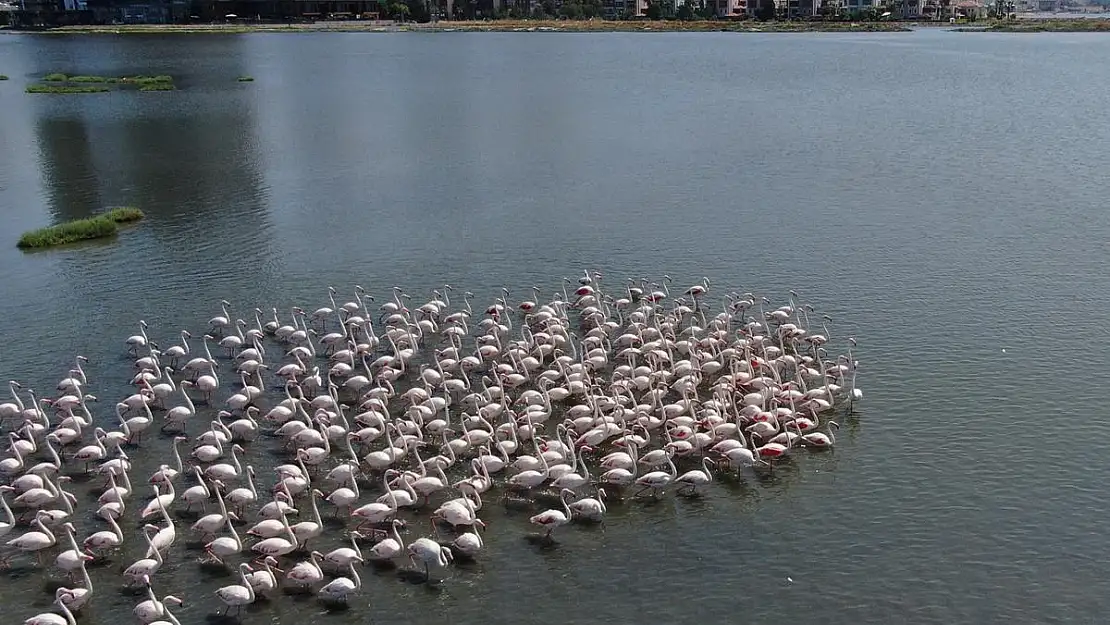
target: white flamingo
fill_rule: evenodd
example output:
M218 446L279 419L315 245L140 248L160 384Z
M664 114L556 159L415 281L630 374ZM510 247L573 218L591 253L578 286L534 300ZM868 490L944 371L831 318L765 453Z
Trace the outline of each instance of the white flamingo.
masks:
M56 544L56 538L52 531L43 523L44 516L40 511L31 524L39 529L36 531L29 531L18 537L5 543L27 553L36 553L41 565L44 550Z
M425 580L430 578L430 565L445 567L453 560L453 554L450 548L442 546L434 540L422 537L410 543L407 549L410 561L415 565L416 559L423 563Z
M63 612L62 616L50 612L42 613L25 620L23 625L76 625L76 621L70 609L65 605L65 601L68 590L65 588L58 588L55 593L55 603Z
M567 496L573 496L574 492L569 489L563 488L560 493L560 501L563 505L564 510L549 509L531 517L529 522L545 529L544 539L551 539L554 530L558 527L567 524L573 515L567 501Z
M147 625L166 616L166 605L171 603L177 606L183 605L184 601L174 595L168 595L159 600L157 599L151 586L149 577L144 577L143 581L146 585L148 599L135 606L133 613L142 625Z
M153 557L148 556L133 563L123 571L124 578L130 584L136 584L154 575L164 562L159 549L155 548L152 542L152 535L161 529L156 525L148 524L143 527L144 538L148 545L148 551Z
M317 594L318 598L324 601L341 603L347 601L349 595L357 591L361 588L362 583L356 569L355 563L351 562L348 566L352 578L343 577L339 577L333 580L321 588Z
M215 594L226 606L220 613L229 613L231 607L236 607L236 615L238 615L244 605L248 605L254 602L256 597L254 589L247 577L247 575L253 571L250 565L246 563L239 564L239 570L241 583L222 587L218 589Z

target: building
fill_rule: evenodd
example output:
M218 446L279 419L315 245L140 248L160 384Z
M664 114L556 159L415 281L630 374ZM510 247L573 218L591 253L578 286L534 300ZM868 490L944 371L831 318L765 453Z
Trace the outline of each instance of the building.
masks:
M707 8L712 11L717 18L738 18L747 14L748 10L748 4L747 0L705 0Z
M823 0L735 0L736 7L732 10L740 12L729 12L729 16L746 15L755 18L760 17L761 7L766 11L770 11L772 5L775 19L794 19L814 17L820 14L823 4ZM846 0L840 0L841 5L845 4Z
M183 22L188 18L190 10L189 0L65 0L66 2L77 1L82 2L91 13L95 22L100 23L148 24L162 24Z
M887 10L891 12L894 17L902 19L916 19L924 16L924 10L925 0L890 0Z
M602 7L602 17L605 19L623 19L635 17L642 17L646 15L647 4L647 0L603 0Z
M15 15L19 10L19 5L16 3L0 2L0 25L9 25L15 23Z
M377 0L191 0L159 0L168 3L186 2L187 11L185 17L195 16L204 21L222 20L230 16L234 19L258 19L270 21L298 21L322 19L376 19L385 14L385 2Z
M986 13L983 4L975 0L963 0L955 4L952 17L959 18L967 18L976 19L985 16Z

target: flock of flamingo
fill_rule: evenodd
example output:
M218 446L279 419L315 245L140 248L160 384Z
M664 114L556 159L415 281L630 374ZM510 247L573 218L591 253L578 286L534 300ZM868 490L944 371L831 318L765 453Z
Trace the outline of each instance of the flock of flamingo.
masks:
M495 488L505 505L551 503L529 521L540 529L531 539L551 542L556 529L571 522L601 522L610 502L676 494L695 497L722 472L768 471L799 449L829 449L835 444L835 414L852 410L863 394L856 386L855 340L845 336L846 354L828 358L829 316L819 316L792 291L779 308L766 298L732 292L709 302L710 280L672 295L669 277L603 286L600 273L585 272L542 303L536 286L525 301L511 302L507 288L485 309L472 308L473 295L444 286L419 306L398 286L381 306L361 287L341 306L329 286L329 305L311 311L295 307L286 319L253 308L244 319L232 316L228 301L207 324L198 353L187 330L165 350L149 338L145 320L125 345L134 366L134 392L115 404L112 425L93 411L85 356L46 398L12 380L11 402L0 404L0 420L10 443L0 465L4 567L22 553L65 574L54 600L57 610L28 618L26 625L75 625L75 615L95 598L87 565L110 557L135 535L148 546L143 558L122 568L123 581L146 597L132 611L141 624L179 623L173 612L182 599L155 593L156 578L185 518L203 566L227 568L236 581L215 591L227 614L279 590L308 593L338 606L361 589L360 566L411 563L408 572L426 579L459 559L481 558L483 548L481 511ZM132 480L130 456L159 441L159 434L172 439L173 463L162 464L146 481ZM95 510L81 511L68 482L104 480ZM257 473L250 457L259 450L288 454L286 464ZM412 538L405 517L431 519L432 535ZM327 553L311 548L326 539L343 544ZM78 526L93 523L107 529L79 533Z

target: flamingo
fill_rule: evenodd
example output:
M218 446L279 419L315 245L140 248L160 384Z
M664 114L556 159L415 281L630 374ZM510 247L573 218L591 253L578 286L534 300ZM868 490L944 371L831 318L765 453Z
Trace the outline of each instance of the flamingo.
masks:
M23 625L76 625L76 621L71 611L65 604L69 590L65 588L58 588L55 592L55 603L63 612L63 616L48 612L39 614L25 620Z
M677 475L677 470L673 462L673 457L674 453L673 449L669 449L666 454L669 471L653 471L645 474L636 479L635 483L643 488L634 495L638 497L644 492L650 490L653 496L670 484Z
M453 554L450 548L442 546L433 540L426 538L420 538L409 544L407 551L410 561L415 565L415 560L420 560L424 566L424 579L430 579L430 565L434 564L440 567L446 567L453 559Z
M680 485L679 490L679 494L694 495L697 493L697 487L706 485L712 482L711 461L709 458L702 458L702 469L695 469L678 476L673 479L673 483Z
M163 618L166 614L166 605L171 603L178 606L183 605L184 601L174 595L168 595L164 597L159 601L156 597L151 586L149 576L142 578L146 588L148 599L140 603L133 609L133 613L140 622L144 625L148 625L154 621Z
M582 498L569 504L568 506L573 514L573 518L594 522L600 522L607 510L604 501L606 497L606 493L604 489L598 489L596 498Z
M39 511L31 525L38 527L37 531L29 531L18 537L7 542L6 544L28 553L37 553L41 565L44 550L56 544L56 538L52 531L42 522L46 515Z
M347 601L349 595L362 587L361 579L358 574L354 562L352 562L347 565L352 578L343 577L339 577L333 580L321 588L317 594L320 599L326 602L333 602L342 603Z
M567 524L572 517L573 513L567 502L567 496L573 496L573 491L567 488L563 488L560 493L560 501L563 505L564 510L549 509L531 517L529 522L545 529L544 538L550 540L555 529L560 526Z
M404 553L405 545L397 529L405 524L400 520L393 520L391 523L392 536L384 539L374 545L370 550L369 556L372 560L380 562L389 561Z
M325 554L322 560L337 568L341 568L354 561L363 562L363 555L361 550L358 545L357 540L364 536L356 531L352 531L349 535L351 543L351 547L340 547Z
M285 576L286 581L300 588L308 588L324 579L324 574L320 564L323 554L318 551L311 551L309 560L296 564Z
M807 446L811 446L817 448L832 448L835 443L835 435L834 430L838 432L840 425L835 421L828 421L829 433L813 432L805 434L801 436L803 444Z
M274 590L277 586L277 579L273 571L284 572L277 568L277 560L271 556L266 556L263 561L261 570L255 570L247 576L247 581L251 588L257 593L266 593Z
M243 563L239 565L240 583L222 587L215 591L216 596L226 605L220 613L229 613L232 606L236 607L236 616L241 610L242 606L253 603L256 597L254 589L247 576L254 571L249 564Z
M146 557L135 562L126 568L123 572L124 578L131 584L142 582L145 579L149 579L162 565L164 561L159 550L152 543L152 532L157 533L160 529L157 525L148 524L143 527L143 534L148 546L148 551L154 557Z

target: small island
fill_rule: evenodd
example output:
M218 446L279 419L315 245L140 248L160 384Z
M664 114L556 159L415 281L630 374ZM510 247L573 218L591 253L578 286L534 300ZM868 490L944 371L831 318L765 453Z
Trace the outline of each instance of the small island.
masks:
M69 75L62 73L51 73L42 78L41 83L28 85L25 90L27 93L48 94L64 94L105 93L113 90L111 86L128 87L137 87L139 91L171 91L176 89L172 77L167 75L109 77L93 75Z
M0 75L0 81L4 81L9 80L9 77L7 75L1 74Z
M113 209L105 213L88 218L75 220L27 232L20 237L16 247L23 249L40 249L59 246L81 241L115 236L119 229L119 225L138 221L144 217L144 213L139 209L130 207L122 207Z
M240 82L253 82L254 80L255 79L251 76L247 76L246 75L238 77L237 81Z

